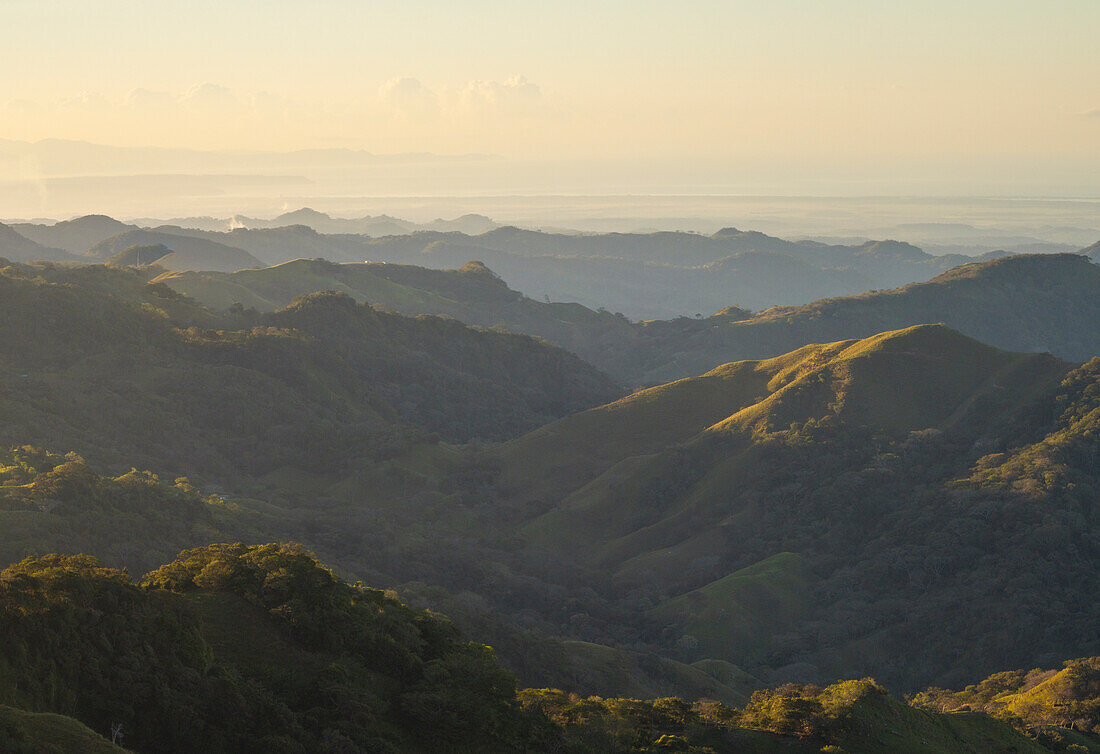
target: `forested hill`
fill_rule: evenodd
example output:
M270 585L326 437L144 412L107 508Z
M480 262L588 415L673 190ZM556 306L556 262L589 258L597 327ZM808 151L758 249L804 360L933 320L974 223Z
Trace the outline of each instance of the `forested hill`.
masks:
M317 293L273 314L213 313L160 284L147 285L139 272L114 268L8 265L0 278L0 400L5 420L0 432L5 442L75 450L93 460L124 469L134 465L176 473L253 474L287 466L334 472L355 457L390 453L415 441L493 439L513 436L556 417L618 397L620 390L606 377L573 355L525 336L473 330L456 321L433 317L409 318L373 310L342 295Z
M1067 360L1084 361L1100 353L1100 279L1100 266L1077 254L1018 255L960 266L928 281L888 291L876 291L799 306L775 307L748 319L720 314L697 321L685 319L644 323L647 345L640 355L629 355L636 367L631 384L650 384L701 373L732 360L772 357L810 343L857 337L917 324L941 322L983 342L1010 350L1051 353ZM604 366L620 376L626 371Z
M7 752L122 752L108 737L137 752L423 752L538 752L632 754L671 751L727 754L920 751L928 754L1090 752L1097 746L1097 657L1071 661L1063 671L1004 671L958 693L933 688L906 705L870 679L835 683L825 688L797 684L756 691L740 709L711 700L582 697L555 689L517 689L514 677L497 664L491 648L466 640L445 617L405 607L393 594L340 580L301 546L221 544L189 549L134 582L128 573L105 567L87 555L31 557L0 572L0 623L6 640L0 647L5 682L0 687L0 746ZM988 709L994 715L946 712L959 705Z
M1047 355L1001 352L937 325L802 349L771 360L727 365L702 376L643 391L616 403L563 419L501 448L501 488L532 549L557 552L609 577L636 604L646 604L653 634L681 662L722 661L775 681L869 674L897 686L954 683L994 669L993 664L1027 665L1100 650L1095 631L1100 548L1100 433L1100 358L1077 368Z
M266 312L285 305L296 296L317 290L340 290L359 300L406 314L427 313L450 315L470 324L501 327L541 337L574 352L629 385L647 385L702 373L729 361L777 356L808 343L858 337L917 324L940 322L989 344L1018 351L1048 351L1064 359L1085 360L1100 352L1100 267L1078 254L1020 255L960 266L929 281L895 289L820 301L800 307L777 307L753 316L751 312L729 306L713 316L633 323L605 311L594 311L578 304L545 303L521 295L480 263L470 263L455 271L394 264L336 264L318 260L299 260L270 268L229 273L166 272L157 280L218 310L237 302Z
M262 311L273 311L286 305L297 296L321 290L336 290L376 307L408 315L433 314L449 316L474 326L503 328L513 332L538 336L581 356L593 364L610 364L604 355L623 352L639 342L642 332L626 319L603 310L595 311L579 304L555 303L534 300L510 288L505 281L480 262L471 261L454 270L432 269L410 265L378 263L334 263L318 259L301 259L268 268L231 273L201 272L167 272L154 279L215 309L223 310L236 303Z

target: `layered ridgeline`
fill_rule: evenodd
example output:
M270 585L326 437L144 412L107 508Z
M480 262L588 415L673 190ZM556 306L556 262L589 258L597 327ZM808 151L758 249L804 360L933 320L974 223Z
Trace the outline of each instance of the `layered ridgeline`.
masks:
M39 244L64 250L73 255L83 255L94 246L111 237L134 229L137 227L104 215L87 215L76 218L51 224L29 223L16 223L11 226L23 236Z
M645 319L715 311L733 302L754 309L801 302L923 280L972 258L956 255L936 257L906 243L881 240L850 246L788 241L759 233L726 229L710 237L689 233L566 235L504 227L473 236L455 232L421 232L371 239L359 235L321 234L306 225L262 230L238 229L224 233L165 227L157 230L189 235L246 250L270 266L302 257L319 257L338 262L374 261L454 269L472 260L480 260L531 298L573 302Z
M1078 368L1048 356L1001 353L940 327L923 327L856 342L810 347L765 362L736 364L564 419L499 448L461 448L435 440L502 437L618 395L595 372L568 355L526 338L471 330L455 322L386 315L334 294L311 296L275 314L210 310L129 268L11 265L2 278L4 441L78 453L107 478L87 471L80 458L22 449L6 456L4 550L12 560L49 551L90 552L140 574L179 549L212 541L298 539L370 584L401 587L410 602L443 607L468 634L491 644L525 683L603 695L712 697L743 706L751 689L789 679L826 681L871 673L895 689L915 690L931 683L961 685L1003 666L1054 666L1061 658L1093 654L1096 576L1097 362ZM166 485L130 466L191 478ZM574 403L539 414L531 406L566 398Z
M998 347L1020 351L1048 351L1062 358L1084 361L1100 352L1100 267L1077 254L1018 256L958 267L925 283L818 302L798 307L776 307L756 315L731 306L710 317L632 323L619 316L573 304L538 302L513 290L482 263L469 263L456 270L437 270L398 264L338 264L317 260L298 260L270 268L232 273L175 272L161 275L156 280L217 310L236 304L271 312L288 304L295 296L320 290L335 290L380 307L407 314L443 314L477 326L496 326L541 337L577 354L629 385L647 385L699 374L730 361L778 356L808 343L859 337L922 323L939 322Z
M931 689L907 706L870 680L840 682L825 688L791 685L757 692L739 709L712 700L584 698L553 689L517 691L514 677L500 667L489 647L466 641L444 617L406 607L389 593L342 581L300 546L231 544L190 549L133 583L129 575L82 555L30 557L0 572L0 621L6 640L0 647L5 673L0 688L0 745L10 752L70 751L121 752L108 738L134 751L397 752L624 752L687 751L726 753L848 751L1007 752L1094 751L1098 746L1097 658L1072 662L1061 672L1002 673L960 693ZM993 713L946 710L961 705Z
M374 306L408 315L423 314L445 315L474 326L491 327L537 336L573 352L606 370L627 358L641 344L643 332L625 318L577 304L536 301L510 288L500 277L480 262L469 262L455 270L440 270L410 265L377 263L334 263L319 259L300 259L272 267L229 274L210 272L167 272L153 279L212 308L223 310L237 304L263 312L280 309L302 294L325 290L337 291ZM626 377L624 369L614 369L617 376Z
M722 312L701 320L682 319L643 324L656 344L641 361L647 370L636 377L645 384L701 373L731 360L772 357L809 343L859 337L917 324L940 322L982 341L1009 350L1052 353L1067 360L1084 361L1100 354L1100 329L1093 324L1100 320L1100 266L1079 254L1019 255L959 266L925 283L914 283L895 290L875 291L798 306L777 306L748 319Z
M477 258L532 298L581 303L592 308L604 307L637 319L662 318L715 311L732 303L756 310L779 304L794 304L919 281L972 259L961 255L934 256L899 241L872 241L849 245L788 241L759 233L728 228L710 236L679 232L579 235L539 232L481 224L485 232L474 234L446 230L416 231L395 224L394 234L377 239L354 232L321 233L305 224L213 231L174 225L140 228L97 215L50 225L18 224L14 229L39 244L99 260L113 259L130 247L162 244L172 251L160 264L171 270L235 270L279 264L301 258L322 258L336 262L380 261L438 268L456 268ZM285 215L283 223L309 221L328 230L356 227L315 221L314 213L306 212ZM479 223L452 226L470 229ZM189 224L206 225L200 218Z
M160 284L148 285L138 272L116 268L12 265L0 275L0 400L5 420L0 435L5 443L75 451L109 468L140 467L223 479L296 468L332 474L361 459L383 457L416 443L504 438L622 394L610 380L571 354L525 336L473 330L456 321L431 317L413 318L377 311L338 294L314 294L272 314L213 313Z
M60 249L47 247L23 236L10 226L0 223L0 257L16 261L47 260L70 261L78 261L78 258Z
M170 270L198 270L231 271L264 266L261 261L245 250L211 240L143 229L132 229L106 239L91 247L85 254L93 263L110 261L117 264L155 264ZM150 260L148 255L137 259L126 256L126 251L138 247L158 247L165 249L165 254Z
M958 683L1005 665L1051 664L1061 657L1098 653L1096 590L1100 588L1100 358L1078 367L1049 356L1002 352L940 326L921 326L860 340L808 346L775 359L729 364L697 378L674 382L550 424L496 451L501 512L521 530L529 550L552 553L610 579L606 595L648 618L638 629L671 657L703 667L735 666L766 680L819 680L868 674L898 688Z

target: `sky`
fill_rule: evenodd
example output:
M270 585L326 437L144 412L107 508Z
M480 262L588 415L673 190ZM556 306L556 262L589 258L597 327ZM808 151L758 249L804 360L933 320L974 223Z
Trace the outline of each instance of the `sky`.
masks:
M375 152L485 153L521 161L640 161L672 176L678 163L793 175L800 169L868 176L912 173L934 188L970 170L997 182L1019 176L1054 187L1065 181L1068 194L1100 195L1100 62L1094 41L1100 28L1100 3L1095 0L913 0L743 0L666 2L478 0L310 0L0 0L0 139L30 141L55 137L124 146L184 147L207 150L287 150L340 147Z

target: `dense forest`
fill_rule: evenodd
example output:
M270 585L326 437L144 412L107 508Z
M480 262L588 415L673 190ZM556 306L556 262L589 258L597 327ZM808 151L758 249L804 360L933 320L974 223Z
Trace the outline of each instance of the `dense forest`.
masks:
M733 752L890 750L939 751L1091 751L1099 745L1090 734L1100 731L1100 658L1072 661L1061 671L1004 672L959 692L929 689L905 705L871 680L841 682L825 687L789 685L756 691L740 709L713 700L588 698L553 689L517 689L514 677L496 663L491 648L464 640L446 618L405 607L393 594L342 581L300 546L225 544L187 550L134 583L127 572L104 567L87 555L31 557L0 571L0 624L3 628L0 742L9 751L65 750L118 751L116 743L138 751L210 751L323 752L384 751ZM992 710L992 715L946 711L957 707Z
M383 456L415 443L508 438L568 413L620 396L622 389L577 357L525 336L471 329L454 320L432 317L413 318L377 311L340 294L321 293L303 297L275 313L211 312L164 287L123 269L96 267L7 266L0 275L0 351L3 373L0 394L6 420L0 434L9 444L33 444L76 451L120 469L132 464L180 473L260 474L293 465L320 472L335 471L363 456Z

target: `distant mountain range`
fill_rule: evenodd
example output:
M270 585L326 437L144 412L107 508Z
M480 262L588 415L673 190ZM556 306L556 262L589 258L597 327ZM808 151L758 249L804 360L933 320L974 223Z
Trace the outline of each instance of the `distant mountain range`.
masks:
M891 241L868 242L852 246L791 241L729 228L709 237L686 233L565 235L499 228L475 236L431 231L372 239L360 234L322 234L304 225L216 232L173 227L135 228L100 215L55 224L0 226L0 254L14 260L97 261L125 265L153 265L171 272L160 281L217 310L236 304L269 312L287 305L297 296L324 290L343 291L355 299L405 314L443 314L473 325L539 336L581 356L628 386L650 385L697 374L738 359L771 357L812 342L864 336L914 324L941 322L993 345L1023 351L1048 351L1068 359L1085 359L1100 351L1095 323L1100 316L1100 267L1100 251L1095 244L1076 254L986 255L987 261L931 256L908 244ZM663 298L705 297L716 303L713 315L632 322L605 307L540 300L512 289L513 276L571 289L579 298L628 297L636 308L651 308ZM964 264L930 279L891 290L869 290L876 282L921 277L959 260ZM754 315L744 299L813 302L769 307ZM854 288L861 293L814 300L816 292L834 293ZM336 264L331 261L366 257L381 261ZM680 254L686 264L669 263Z
M321 258L337 262L380 261L438 268L457 268L470 261L481 261L532 298L571 302L622 313L636 320L710 313L732 304L755 311L778 304L796 304L921 281L974 258L959 255L932 256L911 245L894 241L871 241L848 245L788 240L728 227L712 236L684 233L574 235L497 227L486 217L470 216L418 225L383 216L344 221L305 208L265 222L251 220L230 230L210 230L166 224L143 230L160 234L152 243L162 243L176 253L164 264L174 270L232 270L274 265L300 258ZM149 237L122 235L139 229L101 216L90 216L52 225L20 223L11 226L27 238L47 247L108 259L133 244L148 245ZM200 239L217 245L201 251L185 238ZM221 224L193 217L179 222L208 226ZM393 233L372 239L370 233Z
M0 257L15 261L49 260L54 261L79 261L76 257L59 248L50 248L25 237L9 226L0 223Z

